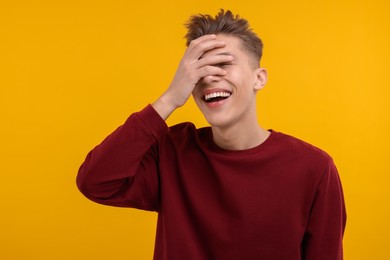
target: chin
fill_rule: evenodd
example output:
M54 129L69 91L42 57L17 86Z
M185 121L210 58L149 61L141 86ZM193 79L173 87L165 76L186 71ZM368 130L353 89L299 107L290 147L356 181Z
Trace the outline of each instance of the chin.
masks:
M199 103L201 104L197 103L198 108L201 112L206 120L210 126L215 127L223 127L227 126L231 124L231 117L226 109L220 108L215 109L211 109L206 106L201 102Z
M218 128L222 128L227 126L231 124L227 117L225 116L223 117L215 115L211 116L208 116L204 115L204 116L206 120L210 126Z

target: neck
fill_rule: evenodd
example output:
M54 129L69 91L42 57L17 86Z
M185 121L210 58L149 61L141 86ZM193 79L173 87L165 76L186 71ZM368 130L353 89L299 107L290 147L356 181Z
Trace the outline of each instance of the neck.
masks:
M269 136L270 132L264 129L256 122L256 123L250 126L246 126L244 127L237 125L230 127L221 128L219 127L212 127L213 138L215 143L220 147L224 149L231 150L244 150L256 147L265 141Z

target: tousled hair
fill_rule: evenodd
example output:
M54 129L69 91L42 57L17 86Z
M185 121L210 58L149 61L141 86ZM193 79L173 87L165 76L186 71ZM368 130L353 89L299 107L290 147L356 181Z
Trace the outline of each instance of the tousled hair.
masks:
M263 44L260 38L253 31L250 27L248 21L238 15L234 15L229 9L225 12L222 8L219 13L215 17L205 14L200 14L191 16L185 25L188 31L185 37L187 46L194 40L204 35L211 34L223 34L236 37L242 40L243 48L249 53L257 66L259 65L262 55Z

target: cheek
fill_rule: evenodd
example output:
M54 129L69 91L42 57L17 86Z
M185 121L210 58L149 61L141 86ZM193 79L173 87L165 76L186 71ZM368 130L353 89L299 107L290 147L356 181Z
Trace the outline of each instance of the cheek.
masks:
M195 86L192 92L193 97L194 96L198 96L197 95L200 91L200 83L198 82Z
M192 97L198 107L199 107L202 102L203 98L201 94L201 87L200 87L197 85L196 85L192 93Z
M237 69L227 68L222 68L226 71L226 75L223 78L229 81L233 81L232 82L236 81L237 75L239 75L239 73Z
M227 70L227 73L225 77L224 78L237 90L241 89L247 80L245 74L244 74L239 70L234 69L236 70L231 69L233 70Z

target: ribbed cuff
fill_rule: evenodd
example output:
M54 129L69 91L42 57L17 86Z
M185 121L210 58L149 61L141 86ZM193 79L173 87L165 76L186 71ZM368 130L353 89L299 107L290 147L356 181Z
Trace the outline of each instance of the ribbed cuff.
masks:
M135 114L139 120L140 120L153 136L157 138L162 135L168 132L170 130L169 129L166 123L156 111L151 104L148 104L145 108Z

